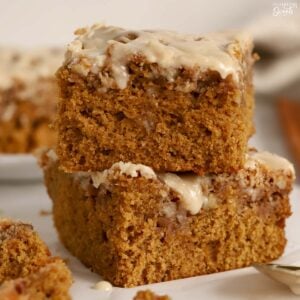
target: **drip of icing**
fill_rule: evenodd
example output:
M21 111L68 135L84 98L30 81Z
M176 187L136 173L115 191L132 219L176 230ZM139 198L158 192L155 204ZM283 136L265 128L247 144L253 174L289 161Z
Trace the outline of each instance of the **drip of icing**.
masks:
M94 288L101 291L109 292L111 291L113 287L111 283L107 281L99 281L99 282L95 284Z
M157 177L162 181L170 188L177 192L181 197L181 205L192 214L197 214L204 207L216 206L216 200L203 194L202 189L202 182L209 177L189 174L161 173L156 174L152 168L141 164L119 162L114 164L111 168L102 172L93 172L91 175L94 186L98 188L101 184L106 182L108 175L117 170L122 174L132 177L144 176L145 178L152 179L156 179ZM272 170L277 170L288 171L294 174L294 167L289 161L281 157L264 151L256 152L249 151L247 155L245 166L246 169L253 169L257 168L257 164L261 164ZM284 188L286 182L285 178L277 178L278 182L277 183L280 188Z
M135 164L128 162L124 162L120 161L120 162L115 163L111 168L102 172L92 172L91 175L94 187L99 188L100 184L105 183L107 178L110 174L116 170L119 170L120 174L123 174L132 177L137 177L140 175L148 179L156 179L156 175L152 168L149 167L141 164Z
M181 202L182 206L192 214L196 214L200 211L202 207L207 201L207 197L202 194L201 185L201 181L203 177L195 175L178 175L170 173L160 173L159 178L170 188L171 188L181 195ZM91 173L91 176L94 187L98 188L101 184L105 184L109 175L116 170L119 170L120 173L131 177L135 177L142 176L148 179L156 179L157 176L153 169L147 166L140 164L134 164L129 162L125 163L123 162L119 162L114 164L111 168L102 172L95 172Z
M178 175L171 173L164 173L159 176L162 181L171 188L175 191L182 196L182 206L192 214L197 214L201 209L204 203L207 202L207 197L202 194L201 183L202 176L192 175Z
M286 159L275 154L265 151L260 151L256 152L252 151L254 152L249 152L247 155L245 167L250 169L254 169L255 168L257 163L261 164L272 170L279 170L288 171L292 173L293 174L295 174L295 170L293 164L291 163Z
M95 25L90 28L82 29L77 32L78 36L68 47L66 58L66 62L71 68L85 76L91 71L98 74L100 70L109 60L114 79L120 89L126 88L128 79L127 64L134 55L142 55L150 63L156 63L166 71L166 77L171 81L178 68L185 67L192 68L199 67L201 71L212 70L219 72L222 78L232 75L234 80L238 81L239 74L241 70L241 66L235 55L239 48L247 48L252 42L251 38L244 33L238 33L230 32L218 33L202 36L186 35L168 31L151 31L147 30L131 31L116 27L100 25Z

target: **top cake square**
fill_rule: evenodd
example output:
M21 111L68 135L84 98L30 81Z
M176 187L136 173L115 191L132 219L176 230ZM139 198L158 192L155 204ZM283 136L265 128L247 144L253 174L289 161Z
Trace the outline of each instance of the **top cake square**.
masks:
M191 171L199 174L229 172L234 172L243 166L248 140L254 130L252 121L253 105L252 73L253 57L252 52L253 46L251 37L241 32L227 32L204 35L185 35L167 31L131 31L111 26L95 25L89 28L78 29L75 33L77 37L68 47L64 63L57 73L61 94L57 121L58 137L57 153L65 171L86 171L103 170L111 167L113 163L120 161L146 164L156 171L181 172Z

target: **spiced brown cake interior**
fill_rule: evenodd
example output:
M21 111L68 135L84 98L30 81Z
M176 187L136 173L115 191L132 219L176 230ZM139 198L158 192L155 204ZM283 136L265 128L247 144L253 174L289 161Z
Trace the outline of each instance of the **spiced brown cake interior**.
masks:
M46 186L53 203L54 222L61 240L67 248L87 266L117 286L127 287L223 271L271 261L279 257L283 252L286 242L284 231L286 218L291 214L288 197L294 180L294 168L287 160L270 153L252 150L248 152L244 168L233 174L223 174L204 176L198 176L194 174L156 173L148 166L121 162L114 164L111 168L101 172L84 172L66 173L60 169L60 162L53 151L44 154L41 162L44 169Z
M54 73L63 60L63 53L62 49L51 48L35 49L22 49L3 47L0 46L0 146L0 153L26 153L31 152L37 148L43 146L54 146L56 137L55 131L49 127L54 120L58 91Z
M64 64L57 73L61 94L57 126L58 132L57 152L61 160L61 164L65 171L105 170L114 163L120 161L146 164L157 171L192 171L199 174L213 172L218 173L235 171L242 167L247 149L247 142L254 129L252 121L253 107L252 68L253 63L252 48L252 40L246 33L230 32L199 36L186 35L165 31L130 31L115 27L96 25L90 28L78 30L76 39L68 47Z
M0 221L0 299L7 300L41 300L45 299L60 300L70 300L69 291L72 281L71 274L67 267L61 258L51 256L49 249L33 229L32 225L18 221L2 218Z
M240 32L227 32L204 35L185 35L167 31L129 30L111 26L96 25L76 31L77 38L69 44L64 63L57 73L61 93L56 124L58 143L55 149L43 153L40 162L44 170L45 182L53 207L54 222L63 244L88 267L116 286L128 287L223 271L271 261L283 253L286 242L284 229L286 218L291 214L289 196L295 178L294 167L285 159L270 153L248 148L248 140L254 130L252 118L254 102L252 82L253 48L251 36Z

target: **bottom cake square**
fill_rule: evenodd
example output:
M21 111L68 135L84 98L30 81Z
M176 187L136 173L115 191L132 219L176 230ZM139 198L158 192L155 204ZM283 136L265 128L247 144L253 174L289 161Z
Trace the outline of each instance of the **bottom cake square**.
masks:
M144 165L120 162L101 172L88 172L66 173L60 169L60 164L54 152L50 150L42 155L41 164L44 170L46 187L53 202L54 221L61 240L68 250L77 257L86 265L116 286L128 287L223 271L248 266L254 263L268 262L279 257L283 252L286 242L284 230L286 218L291 214L289 200L289 196L295 176L293 166L285 159L270 153L249 150L244 168L234 174L224 174L205 176L198 176L193 174L155 173L151 168Z

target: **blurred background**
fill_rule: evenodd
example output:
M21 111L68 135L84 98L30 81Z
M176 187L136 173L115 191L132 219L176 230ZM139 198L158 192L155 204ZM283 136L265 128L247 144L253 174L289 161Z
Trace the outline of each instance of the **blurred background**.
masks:
M1 0L0 21L0 30L1 42L8 43L29 45L42 43L58 45L67 43L74 38L72 34L76 28L99 22L132 28L152 28L162 28L195 33L219 30L226 28L245 26L260 15L267 14L272 15L272 1L246 0L237 1L233 0L218 1L214 0L187 0L183 1L169 0L84 0L47 0L15 0L11 1Z
M255 117L257 132L251 141L252 145L283 155L295 163L300 156L300 111L295 106L291 108L290 101L295 105L300 94L300 31L299 2L295 0L280 1L276 0L229 0L223 1L211 0L207 1L191 0L180 1L176 0L87 0L83 1L75 0L67 0L63 1L55 0L48 1L32 0L0 0L0 42L2 46L30 47L35 46L64 46L73 39L73 32L77 28L99 22L126 27L130 29L149 28L160 28L192 33L198 33L235 28L245 28L253 33L256 43L256 50L261 57L255 71L255 82L257 98ZM278 103L278 99L284 99L282 103Z

